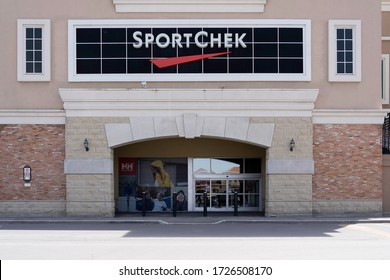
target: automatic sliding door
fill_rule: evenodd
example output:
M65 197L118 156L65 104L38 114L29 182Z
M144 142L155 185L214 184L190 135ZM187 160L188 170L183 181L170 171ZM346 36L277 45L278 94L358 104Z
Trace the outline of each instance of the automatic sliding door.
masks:
M227 205L226 195L227 193L227 184L226 186L227 181L225 180L212 180L211 183L211 207L214 208L222 209L226 209Z
M234 208L234 195L236 191L238 196L237 202L238 204L238 207L242 207L243 205L243 193L244 181L242 180L229 180L228 183L228 200L229 202L228 207L233 208Z
M257 179L256 180L234 179L223 180L213 179L204 179L200 180L195 180L195 208L204 207L204 203L206 203L207 207L210 211L231 211L234 207L234 193L237 192L238 197L237 201L238 207L245 211L256 211L261 209L261 180ZM206 201L204 201L204 192L206 192Z
M206 180L195 180L195 207L204 207L205 202L207 206L208 208L210 203L209 199L210 195L210 180ZM204 192L208 193L207 194L207 199L208 200L204 201Z
M226 210L227 204L227 180L195 180L195 207L204 207L205 202L207 207L215 210L219 209ZM206 192L206 201L204 199L204 192Z
M254 207L259 208L260 204L260 200L261 196L260 197L261 192L260 185L260 180L247 180L246 179L245 184L245 185L244 206L249 208L250 207Z

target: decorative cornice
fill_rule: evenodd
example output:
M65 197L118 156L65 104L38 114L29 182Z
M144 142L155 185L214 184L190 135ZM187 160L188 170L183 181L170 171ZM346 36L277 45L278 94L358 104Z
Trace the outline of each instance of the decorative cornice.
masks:
M59 89L67 117L95 117L99 116L116 117L169 116L177 116L187 113L194 113L200 116L268 117L311 117L315 102L319 92L318 89L72 89Z
M343 110L313 110L313 123L316 124L384 124L384 119L387 114L386 110L356 110L347 109Z
M65 110L0 110L0 124L65 124Z
M390 11L390 2L386 1L382 1L382 12L386 12Z
M113 4L115 5L116 12L121 13L262 13L267 2L267 0L113 0Z

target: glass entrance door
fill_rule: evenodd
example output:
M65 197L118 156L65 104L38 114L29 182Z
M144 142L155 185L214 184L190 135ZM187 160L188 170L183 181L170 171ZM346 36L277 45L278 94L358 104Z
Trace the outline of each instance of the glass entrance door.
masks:
M203 209L205 202L208 208L226 210L228 203L227 195L228 189L227 180L215 180L208 179L204 180L196 180L195 183L196 189L195 196L196 207L202 207ZM206 202L204 198L204 193L208 194L206 195Z
M261 173L261 158L195 158L193 161L193 176L194 194L192 197L194 200L194 209L201 212L205 205L211 211L234 211L234 194L236 191L238 196L237 203L241 211L263 211L263 199L262 195L263 191L261 185L262 178ZM203 196L206 192L206 197Z
M225 179L212 178L208 179L195 179L195 210L202 210L205 204L210 211L233 211L234 207L234 194L236 191L238 196L237 203L239 208L243 211L256 211L261 210L261 197L260 178L256 180L236 179ZM204 193L206 193L206 201L204 198Z

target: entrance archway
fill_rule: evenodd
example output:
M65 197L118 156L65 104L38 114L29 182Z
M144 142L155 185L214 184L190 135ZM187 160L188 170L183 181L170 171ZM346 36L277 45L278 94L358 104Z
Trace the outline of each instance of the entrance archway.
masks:
M200 211L196 200L197 183L200 179L209 181L213 183L214 189L208 189L208 201L219 198L221 203L216 205L209 204L210 211L231 211L233 206L229 201L233 190L239 190L241 211L264 211L265 177L261 174L265 174L265 165L266 149L256 146L235 141L207 138L186 139L182 138L169 138L163 139L139 142L114 149L114 156L115 198L116 212L134 212L139 211L140 190L150 193L152 199L157 200L157 193L163 192L168 210L171 205L171 196L173 192L183 192L187 199L187 211ZM171 187L156 187L150 167L155 160L163 162L172 182ZM204 170L200 175L199 170L195 170L194 163L198 159L223 162L227 167L223 170ZM221 194L215 195L217 182L221 190ZM126 174L126 168L131 168L132 172ZM159 210L150 208L150 212ZM220 184L225 182L225 188Z

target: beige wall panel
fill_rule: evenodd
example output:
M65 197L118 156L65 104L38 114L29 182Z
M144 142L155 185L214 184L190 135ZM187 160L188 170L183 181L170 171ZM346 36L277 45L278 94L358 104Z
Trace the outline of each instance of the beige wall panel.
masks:
M244 14L225 14L213 15L213 18L294 19L312 19L312 82L215 82L201 83L151 83L149 87L187 87L210 88L218 87L233 88L320 88L320 94L316 103L316 108L380 108L380 100L372 97L373 93L380 92L380 70L379 65L381 50L381 16L379 0L345 0L341 2L337 0L322 1L318 0L293 0L289 1L268 1L264 13ZM140 83L67 83L67 19L120 19L143 18L210 18L210 14L131 14L123 13L117 14L111 0L98 1L94 0L75 1L77 0L59 1L48 0L22 1L6 0L0 2L0 19L3 30L3 41L7 44L0 44L0 53L2 53L2 64L7 66L7 71L2 71L0 78L0 109L62 109L63 105L59 96L58 88L75 87L101 88L124 87L141 87ZM23 18L28 19L38 18L51 19L52 37L52 82L41 82L33 83L16 81L16 21ZM363 80L359 83L327 83L327 64L328 58L327 49L328 19L362 19ZM360 8L351 10L351 6Z

